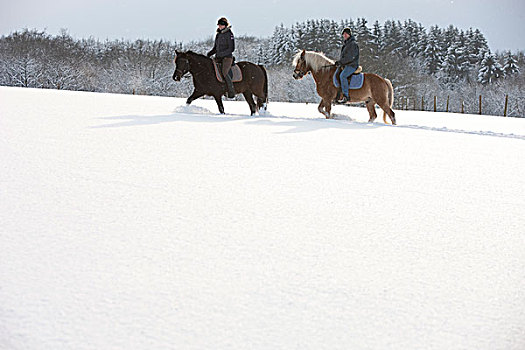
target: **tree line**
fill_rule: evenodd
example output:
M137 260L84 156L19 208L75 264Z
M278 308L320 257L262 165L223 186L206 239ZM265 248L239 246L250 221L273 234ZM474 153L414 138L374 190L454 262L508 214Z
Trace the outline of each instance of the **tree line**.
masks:
M525 100L523 93L524 74L520 69L525 61L524 52L491 52L486 39L478 29L460 30L452 26L445 28L434 26L427 29L412 20L402 22L389 20L381 24L377 21L371 25L364 19L336 21L326 19L298 22L289 27L282 25L276 26L272 36L264 38L237 35L235 56L238 61L246 60L265 65L268 69L270 101L315 102L319 100L311 77L296 82L292 77L291 59L299 49L321 51L333 58L338 58L341 44L341 32L344 27L351 27L361 50L361 64L365 70L389 78L393 83L398 109L407 99L429 101L436 95L453 102L446 109L457 113L461 110L467 113L475 113L479 94L484 96L483 114L502 115L504 99L508 94L509 104L507 116L524 116ZM105 92L187 97L192 91L191 78L179 83L172 82L174 53L176 49L205 53L213 46L212 38L185 43L162 40L117 40L75 39L65 30L54 36L42 31L25 29L0 38L0 85Z

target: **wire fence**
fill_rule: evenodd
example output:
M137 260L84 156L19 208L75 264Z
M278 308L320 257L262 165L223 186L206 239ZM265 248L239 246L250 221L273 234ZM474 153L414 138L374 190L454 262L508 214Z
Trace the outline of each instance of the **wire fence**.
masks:
M421 96L396 96L394 103L394 108L400 110L428 111L488 115L523 118L525 117L525 96L510 96L507 94L500 97L478 95L465 97L429 95Z

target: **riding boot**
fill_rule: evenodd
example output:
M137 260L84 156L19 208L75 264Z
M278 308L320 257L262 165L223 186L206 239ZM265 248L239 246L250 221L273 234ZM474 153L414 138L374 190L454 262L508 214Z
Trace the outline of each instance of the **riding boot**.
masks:
M338 103L340 104L346 104L350 100L348 96L344 95L343 96L339 101L338 99Z
M232 80L228 74L225 74L224 79L226 82L227 87L228 91L227 96L229 98L234 98L235 96L235 92Z

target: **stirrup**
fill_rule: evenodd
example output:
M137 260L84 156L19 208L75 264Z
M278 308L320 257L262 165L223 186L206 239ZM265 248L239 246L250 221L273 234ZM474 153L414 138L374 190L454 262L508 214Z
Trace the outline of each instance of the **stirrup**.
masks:
M343 96L340 100L336 101L340 104L344 104L348 102L349 102L350 98L345 95L343 95Z

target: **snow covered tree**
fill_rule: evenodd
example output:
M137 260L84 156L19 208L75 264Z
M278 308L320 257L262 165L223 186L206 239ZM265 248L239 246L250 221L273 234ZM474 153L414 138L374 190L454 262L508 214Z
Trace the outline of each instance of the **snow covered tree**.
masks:
M401 30L401 23L399 22L387 20L384 25L383 28L385 50L390 54L402 54L404 47L404 42Z
M466 52L469 58L470 63L474 65L480 64L490 50L489 49L487 41L479 29L474 30L473 31L471 27L465 34L466 40L466 46L467 50Z
M339 29L339 24L335 21L329 21L325 30L325 37L324 39L326 47L323 50L324 53L333 58L338 57L341 43L341 33Z
M453 44L457 44L458 39L459 35L459 30L455 27L451 25L450 25L443 31L442 36L442 50L443 56L445 56L447 51Z
M371 48L371 53L376 60L379 56L379 55L383 48L383 39L382 37L383 35L380 24L377 20L374 23L371 34L371 40L370 44Z
M372 50L373 42L372 43L373 38L372 33L368 27L366 19L362 18L358 19L357 18L356 39L360 48L360 62L363 67L367 67L370 66L373 59L373 52Z
M424 28L420 25L411 20L409 20L404 22L402 30L403 39L404 43L404 55L411 57L416 57L420 56L424 52L424 48L425 38Z
M485 85L490 84L494 82L499 78L503 77L504 73L503 68L497 60L494 54L488 53L482 61L478 76L478 82Z
M443 60L441 50L441 30L436 26L430 28L430 32L427 38L427 44L424 52L427 70L431 74L436 74L439 70L442 64Z
M270 59L271 64L282 64L290 61L292 56L293 56L294 48L292 36L292 31L286 28L285 28L283 24L275 28L270 43L271 50L273 54Z
M511 53L509 50L505 55L504 58L504 64L503 69L506 77L507 76L512 76L520 72L520 70L517 64L517 61Z
M442 70L445 74L447 80L453 82L457 82L463 79L467 76L469 69L469 64L467 56L464 54L464 50L460 42L453 42L449 48L442 64Z

